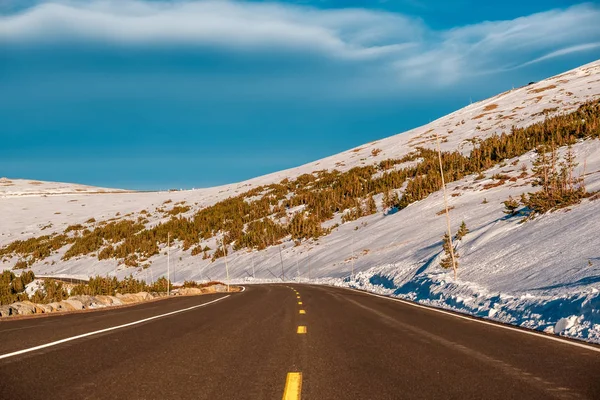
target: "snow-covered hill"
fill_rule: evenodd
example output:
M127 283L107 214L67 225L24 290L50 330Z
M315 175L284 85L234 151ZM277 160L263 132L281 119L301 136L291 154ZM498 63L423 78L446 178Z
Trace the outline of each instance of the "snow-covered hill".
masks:
M530 327L600 342L600 201L588 198L578 205L544 215L520 225L518 217L506 217L501 201L532 190L530 178L520 177L522 165L530 170L534 156L531 152L485 171L485 178L475 180L473 175L448 185L453 231L463 220L471 231L458 246L461 255L458 280L454 281L451 274L439 267L445 224L442 195L438 192L394 214L385 215L381 206L381 195L374 197L380 210L375 214L342 224L325 237L296 244L290 240L261 251L240 250L228 256L229 273L234 281L264 281L277 279L283 273L287 279L309 279L334 284L355 286ZM381 140L299 167L235 184L200 190L142 193L22 180L0 180L0 246L32 237L63 232L67 226L84 223L92 218L97 221L139 216L146 209L149 227L169 217L157 211L167 203L182 203L192 207L183 216L250 189L324 169L346 171L357 166L371 165L390 158L398 159L420 146L434 148L436 134L440 136L443 151L459 150L466 154L472 149L474 140L509 131L512 126L525 127L550 116L575 110L583 102L600 98L600 60L565 73L473 104L419 128ZM166 248L159 255L152 257L148 268L129 268L113 259L100 261L95 257L86 256L63 261L64 249L31 267L39 275L86 277L97 274L133 275L151 281L166 274ZM204 280L225 278L225 260L220 258L213 262L183 250L177 241L171 248L172 281L181 282L186 279ZM576 174L585 174L586 189L591 192L600 190L600 140L589 140L577 143L573 149L579 163ZM497 173L514 178L499 186L492 177ZM3 267L11 268L17 258L5 257ZM214 249L218 246L214 238L205 243ZM338 214L329 225L342 221Z

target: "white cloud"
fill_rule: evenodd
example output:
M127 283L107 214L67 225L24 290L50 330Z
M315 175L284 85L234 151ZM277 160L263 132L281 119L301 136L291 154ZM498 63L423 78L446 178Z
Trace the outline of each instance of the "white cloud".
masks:
M600 47L600 41L595 43L589 43L567 47L559 50L553 51L545 55L532 60L522 64L518 67L521 67L541 62L547 60L559 57L578 52L582 52L595 49Z
M421 20L396 13L359 9L326 10L279 3L251 3L227 1L200 1L146 2L138 0L94 1L62 1L44 2L21 13L0 17L0 42L36 42L86 40L132 45L178 45L209 46L234 52L264 50L272 52L306 52L334 59L353 62L374 61L400 81L419 79L445 84L455 82L466 76L479 75L524 66L577 51L593 51L600 38L600 7L587 4L535 14L507 21L495 21L440 31L431 30Z
M399 15L356 9L330 11L272 3L249 3L222 1L171 2L124 1L54 2L43 3L21 14L0 18L0 39L24 41L83 39L117 42L127 44L164 44L168 43L210 45L236 49L289 47L323 52L336 57L353 58L373 57L401 49L421 28L420 23Z

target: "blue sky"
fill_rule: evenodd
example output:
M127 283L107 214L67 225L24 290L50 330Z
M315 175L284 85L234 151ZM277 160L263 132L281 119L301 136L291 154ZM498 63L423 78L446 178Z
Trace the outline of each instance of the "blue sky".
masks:
M339 0L272 2L260 1L60 1L0 0L0 176L62 181L138 189L191 188L230 183L301 164L418 126L478 99L600 59L600 8L597 4L566 1L456 1L396 0L381 1Z

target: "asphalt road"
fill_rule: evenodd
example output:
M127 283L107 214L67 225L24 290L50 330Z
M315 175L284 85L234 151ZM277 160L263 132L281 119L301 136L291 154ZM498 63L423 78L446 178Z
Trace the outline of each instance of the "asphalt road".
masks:
M497 327L345 289L291 284L285 285L250 286L242 293L175 298L119 309L0 322L0 399L127 399L281 399L285 390L290 399L300 393L306 399L600 399L600 352L566 343ZM130 325L9 357L3 355L83 334L123 325ZM203 306L137 323L148 318L209 303Z

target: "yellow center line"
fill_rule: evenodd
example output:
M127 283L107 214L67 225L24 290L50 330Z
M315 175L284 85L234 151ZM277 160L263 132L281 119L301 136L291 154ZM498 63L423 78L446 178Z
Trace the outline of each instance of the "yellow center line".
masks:
M306 334L307 332L307 327L305 326L298 326L298 328L297 333L300 334Z
M298 305L302 305L303 304L302 301L298 301Z
M299 310L299 314L306 314L306 311L304 310Z
M291 372L287 374L285 387L283 395L283 400L301 400L302 378L302 372Z
M297 298L298 299L302 298L298 295Z

